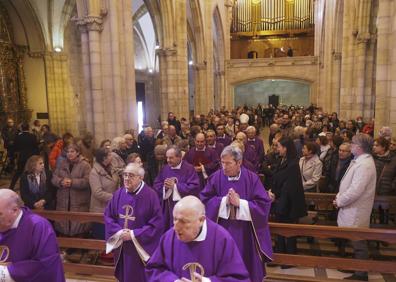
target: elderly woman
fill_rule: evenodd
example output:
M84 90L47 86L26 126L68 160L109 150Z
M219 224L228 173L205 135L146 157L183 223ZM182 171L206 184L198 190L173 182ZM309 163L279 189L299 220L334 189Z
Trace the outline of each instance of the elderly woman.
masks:
M25 166L25 170L21 177L20 182L20 191L21 197L27 207L31 209L53 209L54 189L51 183L51 176L50 172L45 172L44 161L42 157L37 155L32 155L27 161Z
M112 141L111 146L111 150L112 160L111 164L113 169L120 175L125 167L126 165L126 158L127 160L126 149L127 145L125 139L122 137L115 137Z
M61 162L59 166L55 171L52 180L52 184L58 188L57 197L56 210L61 211L71 211L88 212L89 210L90 197L89 176L91 169L91 167L87 160L80 156L80 149L78 145L73 143L66 146L66 159ZM81 236L89 230L89 225L71 221L55 222L55 229L60 233L67 236Z
M89 181L91 192L90 212L103 213L107 204L119 186L119 178L117 174L113 172L111 166L112 156L110 150L103 148L101 148L96 151L95 156L95 162L89 176ZM104 225L96 222L93 226L93 234L95 238L100 239L104 239Z

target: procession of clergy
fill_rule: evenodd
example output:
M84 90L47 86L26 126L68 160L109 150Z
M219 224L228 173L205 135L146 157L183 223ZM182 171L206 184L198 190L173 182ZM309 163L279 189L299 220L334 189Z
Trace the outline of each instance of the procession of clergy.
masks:
M272 260L272 246L268 223L271 204L271 197L264 187L257 174L243 165L243 152L239 146L233 144L223 147L220 155L205 145L205 136L199 132L196 137L196 147L191 150L182 158L182 152L178 146L169 146L166 151L167 164L161 169L151 188L143 181L145 170L137 164L133 163L128 164L122 174L124 185L114 193L104 213L106 234L106 252L114 252L115 276L120 281L203 281L262 281L265 277L265 263ZM49 222L25 208L18 194L8 189L0 189L0 281L27 281L31 282L54 281L65 281L63 268L55 233Z

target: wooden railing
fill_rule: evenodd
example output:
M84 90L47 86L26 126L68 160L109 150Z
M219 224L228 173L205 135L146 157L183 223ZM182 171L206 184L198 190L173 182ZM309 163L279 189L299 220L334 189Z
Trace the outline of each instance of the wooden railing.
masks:
M272 235L281 235L286 237L301 236L306 236L323 239L334 238L341 238L351 240L369 240L382 241L391 244L396 244L396 230L389 229L349 228L341 228L333 226L308 225L298 224L297 225L276 223L270 222L270 228ZM368 260L303 255L293 255L274 253L274 263L298 266L354 270L358 270L385 273L396 273L396 263L392 261ZM99 213L67 212L52 211L36 211L36 213L50 220L56 221L63 220L70 220L83 223L92 222L103 223L103 215ZM67 262L63 264L66 272L83 274L113 276L114 267L72 263ZM101 251L105 249L105 242L101 240L58 237L59 246L63 248L76 248Z

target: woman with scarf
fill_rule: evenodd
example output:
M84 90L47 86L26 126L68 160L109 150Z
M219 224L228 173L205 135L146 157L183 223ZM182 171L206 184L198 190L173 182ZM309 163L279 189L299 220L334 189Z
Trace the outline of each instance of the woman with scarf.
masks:
M32 155L27 161L25 166L25 170L22 175L20 181L20 193L25 205L31 209L54 209L54 188L51 183L51 175L49 171L45 171L44 162L43 158L38 155Z

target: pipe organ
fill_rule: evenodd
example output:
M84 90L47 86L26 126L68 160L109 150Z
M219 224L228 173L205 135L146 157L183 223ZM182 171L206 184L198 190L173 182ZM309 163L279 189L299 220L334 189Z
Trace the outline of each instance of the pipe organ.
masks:
M260 36L296 33L306 32L312 30L314 25L314 0L235 0L232 13L233 17L231 27L231 32L233 35L248 36Z

